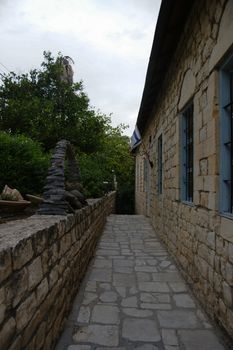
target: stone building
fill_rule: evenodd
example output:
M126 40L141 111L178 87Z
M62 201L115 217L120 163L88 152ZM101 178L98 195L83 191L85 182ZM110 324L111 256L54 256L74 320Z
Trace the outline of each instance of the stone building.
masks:
M137 121L137 126L141 134L142 142L134 151L136 160L135 165L136 213L149 216L155 228L184 272L196 295L205 307L206 311L226 329L229 334L233 337L233 121L232 117L233 109L233 0L163 0L161 6L152 47L142 99Z

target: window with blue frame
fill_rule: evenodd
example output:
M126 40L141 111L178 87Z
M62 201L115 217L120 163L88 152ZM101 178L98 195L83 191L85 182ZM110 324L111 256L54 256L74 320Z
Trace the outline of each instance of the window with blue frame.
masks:
M182 114L182 158L181 181L181 198L183 201L192 202L193 200L193 105L191 102L184 110Z
M162 135L160 135L160 137L158 139L158 193L161 194L162 194L163 186L163 176L162 159L163 148L162 143Z
M233 214L233 56L231 56L224 64L221 68L220 73L220 211L224 213L228 213Z

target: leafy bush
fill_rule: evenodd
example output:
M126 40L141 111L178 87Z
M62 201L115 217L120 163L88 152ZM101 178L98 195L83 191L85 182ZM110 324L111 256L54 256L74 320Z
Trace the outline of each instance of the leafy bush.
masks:
M95 155L88 155L84 153L78 155L77 160L78 158L78 164L80 168L82 185L83 185L86 192L85 195L89 198L97 198L103 196L105 188L104 187L104 183L102 183L108 179L105 178L103 166L100 165L98 161L98 157Z
M38 194L42 192L49 165L49 156L43 153L39 144L31 139L21 135L19 136L13 136L0 131L0 192L6 184L12 188L17 188L22 194L31 193Z

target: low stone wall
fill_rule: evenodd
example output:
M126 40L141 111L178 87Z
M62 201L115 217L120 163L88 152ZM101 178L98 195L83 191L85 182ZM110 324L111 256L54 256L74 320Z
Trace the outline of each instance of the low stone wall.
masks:
M54 216L36 215L24 220L10 222L0 226L0 346L1 350L32 349L50 350L54 348L56 341L61 331L75 294L76 294L89 262L93 255L97 241L105 223L106 216L115 211L115 193L113 192L105 197L94 201L84 208L66 216Z

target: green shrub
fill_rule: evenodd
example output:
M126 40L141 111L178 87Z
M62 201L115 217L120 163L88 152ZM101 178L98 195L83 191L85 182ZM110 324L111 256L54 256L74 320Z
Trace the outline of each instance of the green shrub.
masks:
M78 164L80 168L81 178L81 182L84 187L85 191L85 195L89 198L95 198L102 197L104 193L104 186L103 182L107 179L104 177L103 168L98 162L98 157L95 155L89 155L82 153L83 154L78 154L77 158Z
M49 165L49 156L43 153L39 144L31 139L21 135L15 136L0 131L0 193L5 185L6 184L12 188L16 188L22 193L40 194L42 192Z

